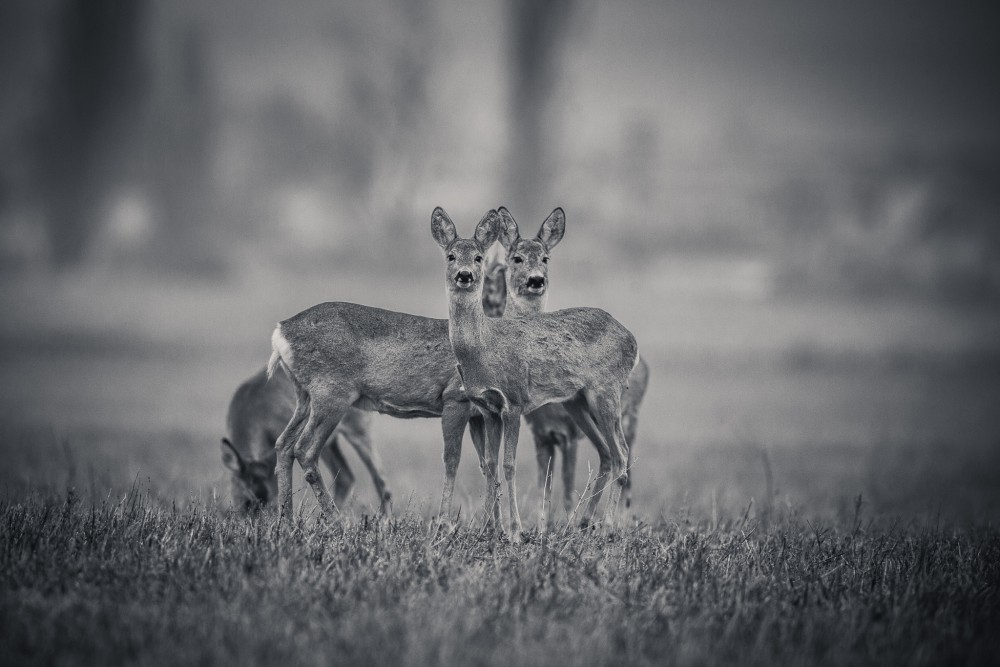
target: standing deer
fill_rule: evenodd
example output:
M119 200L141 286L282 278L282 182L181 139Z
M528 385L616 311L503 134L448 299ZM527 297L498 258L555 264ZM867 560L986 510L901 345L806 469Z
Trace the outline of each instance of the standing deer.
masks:
M292 508L291 481L293 461L297 460L324 513L328 513L334 508L316 464L323 444L352 407L402 418L441 417L442 423L445 474L440 511L442 518L450 513L464 430L470 419L470 405L463 390L448 335L448 320L435 319L344 302L321 303L279 323L272 334L272 351L267 373L272 376L279 367L287 372L296 394L295 410L275 444L278 503L282 516L289 516ZM470 425L478 451L484 439L482 418L476 417ZM486 509L495 523L499 523L499 505L495 503ZM476 261L482 263L481 253Z
M534 239L521 238L515 219L505 207L499 207L498 212L500 219L500 242L506 253L506 263L491 267L484 279L484 311L490 317L508 316L529 317L545 311L549 286L548 273L550 251L563 239L565 231L565 214L561 208L556 208L543 223ZM567 513L572 512L577 443L583 435L567 411L559 404L549 404L525 415L535 443L539 480L543 493L542 516L549 515L556 449L561 452L564 506ZM628 469L631 470L638 422L638 411L648 385L648 364L640 357L630 376L628 388L622 398L623 427L628 445ZM630 505L632 475L629 476L622 494L626 507Z
M278 493L275 472L275 442L294 412L296 391L285 372L276 372L269 381L263 368L238 387L231 400L227 416L227 436L222 439L222 462L231 472L231 491L234 505L250 510L265 504ZM334 500L339 505L345 500L354 483L355 478L340 448L339 440L344 439L353 446L370 473L380 500L381 512L387 512L391 495L384 479L380 459L372 445L369 433L371 421L370 415L358 410L350 410L321 452L321 457L331 472Z
M591 517L602 495L604 485L614 481L605 515L605 529L612 528L626 473L627 443L622 427L621 400L630 373L637 362L637 346L633 335L605 311L591 308L574 308L522 318L487 318L482 307L483 275L483 254L498 236L499 215L492 210L481 220L472 239L461 239L448 215L439 206L432 214L431 233L446 257L446 287L449 300L448 332L466 395L484 413L486 438L482 461L487 474L486 515L497 503L496 473L501 439L504 446L504 473L507 489L512 537L519 540L522 529L516 498L515 467L520 416L549 403L561 403L598 449L600 464L597 486L585 515Z

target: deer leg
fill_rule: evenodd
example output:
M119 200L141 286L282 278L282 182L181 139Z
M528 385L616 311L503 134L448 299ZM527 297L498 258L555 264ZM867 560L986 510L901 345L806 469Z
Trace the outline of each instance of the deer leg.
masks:
M538 481L542 494L541 508L538 520L541 531L546 528L551 517L551 497L553 474L553 468L555 464L555 448L553 440L538 434L534 434L536 458L538 466Z
M450 401L445 403L442 413L442 430L444 441L444 451L443 456L445 472L441 504L439 514L441 518L446 519L450 517L456 475L460 460L463 436L469 417L467 404L459 401Z
M322 513L326 515L331 514L336 508L323 482L317 463L321 451L325 443L333 434L337 425L346 411L347 406L329 411L325 417L319 417L315 409L310 410L302 436L296 444L295 455L303 471L305 480L311 487L315 495Z
M567 516L571 513L574 505L573 496L578 440L572 437L567 437L563 445L562 468L562 478L564 497L564 505Z
M351 432L349 440L368 471L371 477L380 501L380 513L387 514L391 511L391 493L385 480L384 471L381 458L377 451L373 446L367 430Z
M607 443L599 431L591 414L591 409L582 395L562 404L583 432L594 445L597 450L599 458L599 472L594 487L580 523L584 527L590 524L604 491L611 468L611 453Z
M285 518L291 518L292 512L292 466L294 459L294 451L298 441L302 436L304 422L309 411L310 399L308 394L297 387L297 400L295 410L289 422L275 443L276 459L275 473L278 487L278 500L279 516Z
M598 427L606 442L610 444L611 462L611 488L605 514L605 530L611 531L614 527L617 509L620 501L622 489L627 481L628 475L626 468L628 452L628 448L622 427L620 394L613 394L609 396L598 396L587 402L595 407L593 414Z
M484 417L478 411L470 410L469 425L469 431L473 445L478 455L481 472L485 475L484 460L484 454L486 442L485 425Z
M626 468L629 473L623 490L623 497L625 506L630 508L631 502L631 496L633 477L633 455L636 444L636 436L638 424L638 417L636 405L632 404L625 406L623 400L622 424L623 432L628 451Z
M492 525L497 532L503 532L500 508L498 469L499 453L504 431L503 423L499 415L491 413L484 413L485 439L483 468L486 486L484 514L484 522L488 525Z
M333 493L334 503L339 507L343 505L355 482L355 477L343 455L336 432L321 450L320 458L330 471L332 478L331 484Z
M515 542L520 541L523 530L517 504L515 471L516 473L516 453L519 434L521 409L508 409L501 414L504 446L504 473L507 487L510 518L511 539Z

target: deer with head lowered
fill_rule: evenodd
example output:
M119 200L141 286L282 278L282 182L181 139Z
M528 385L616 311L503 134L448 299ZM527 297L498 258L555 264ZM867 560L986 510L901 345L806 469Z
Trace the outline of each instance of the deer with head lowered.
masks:
M238 386L231 400L226 418L227 436L222 438L221 449L223 463L231 472L231 486L233 505L247 512L266 504L277 495L275 442L294 412L296 397L294 386L284 371L276 371L269 381L263 368ZM332 486L334 502L339 505L347 498L355 479L340 447L340 441L347 441L356 451L372 477L380 502L380 509L384 514L389 508L390 496L381 467L381 462L369 436L371 416L363 411L352 409L346 413L319 456L333 476Z
M543 222L536 236L532 238L521 237L516 221L504 206L497 210L500 221L499 240L506 254L506 262L490 269L484 279L484 310L488 316L529 317L545 311L550 281L548 275L550 252L563 238L565 231L565 212L557 207ZM558 404L548 404L523 416L534 438L538 468L539 485L542 490L541 523L551 518L550 505L556 450L561 453L564 508L568 514L572 512L576 457L578 441L584 436L565 408ZM639 409L648 384L648 366L641 356L630 375L628 387L622 398L622 412L623 428L628 446L628 469L631 473ZM630 502L632 476L630 473L622 493L622 498L627 508Z
M497 505L495 480L501 440L504 448L504 474L507 489L512 537L519 539L522 528L517 503L515 477L516 452L521 415L549 403L561 403L598 449L600 465L596 488L586 512L590 517L599 501L605 484L612 486L604 520L606 530L612 528L622 485L626 479L627 442L622 428L621 398L637 360L637 345L634 336L603 309L575 308L521 318L487 318L482 306L483 274L482 255L498 236L500 219L496 211L490 211L479 224L472 239L458 237L454 224L441 207L432 213L431 232L446 257L446 287L449 305L448 332L466 395L484 414L486 439L483 455L487 478L486 510Z

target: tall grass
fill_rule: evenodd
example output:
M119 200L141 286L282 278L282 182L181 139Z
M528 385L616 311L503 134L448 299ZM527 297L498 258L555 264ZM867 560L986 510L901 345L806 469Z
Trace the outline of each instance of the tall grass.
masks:
M817 525L788 512L771 518L766 528L746 515L701 522L682 516L652 524L633 522L611 538L570 530L515 546L483 536L472 524L442 530L411 513L383 521L361 515L328 521L306 517L282 525L269 512L250 518L196 507L164 506L136 491L91 505L72 497L39 496L0 500L0 664L392 664L867 664L994 663L1000 650L1000 531L988 526L960 531L924 523L898 524L865 520L859 504L855 515Z

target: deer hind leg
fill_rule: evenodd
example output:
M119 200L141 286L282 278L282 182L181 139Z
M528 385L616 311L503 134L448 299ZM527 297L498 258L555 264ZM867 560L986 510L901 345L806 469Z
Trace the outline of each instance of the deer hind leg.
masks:
M509 499L511 540L516 542L520 540L523 529L517 504L516 483L515 473L516 469L516 453L519 434L521 410L508 408L501 416L503 431L504 453L504 472Z
M636 445L638 424L638 399L630 395L628 387L622 394L622 416L621 420L624 436L628 451L626 468L629 473L623 491L623 498L626 507L630 507L633 477L633 457Z
M303 471L305 481L310 485L317 499L321 512L329 516L336 508L323 483L322 476L317 465L320 453L328 439L332 436L338 424L350 405L350 401L331 407L329 402L324 401L322 415L316 408L317 402L313 400L303 432L295 446L295 456Z
M609 530L613 529L618 505L621 499L622 489L627 482L628 476L627 466L628 446L622 426L620 393L612 393L595 396L587 402L594 407L593 415L601 434L610 445L611 463L610 493L605 513L605 528Z
M380 505L380 510L383 514L388 512L391 496L385 478L380 457L372 442L370 434L371 414L356 409L352 409L347 411L339 423L337 433L338 437L349 443L358 455L367 469L376 489Z
M553 476L553 470L555 463L555 445L556 439L554 435L534 433L536 458L538 466L538 481L542 494L541 508L538 521L540 530L547 528L552 517L551 506L551 496Z
M391 510L391 493L386 482L381 458L371 441L368 429L359 429L351 434L350 441L352 445L369 472L379 498L381 514L388 514Z
M331 483L334 502L338 507L343 506L355 482L355 477L343 455L340 445L338 435L335 433L326 446L321 450L320 458L331 473L332 479Z
M636 435L638 423L638 416L635 411L625 408L622 415L622 424L623 436L628 450L626 467L628 474L623 490L623 498L625 507L630 507L631 503L633 476L633 457L636 444Z
M297 398L296 407L290 420L275 443L276 461L275 473L278 489L278 499L279 517L290 518L292 514L292 466L294 459L294 452L298 442L302 438L304 424L309 411L311 401L308 393L296 386Z
M599 459L599 472L583 516L579 524L584 527L590 524L608 482L611 469L611 451L596 423L593 416L593 411L584 396L581 394L563 404L565 408L583 432L594 445L597 450Z
M444 520L450 517L456 476L460 461L462 444L466 425L469 421L469 407L465 401L445 401L442 413L442 433L444 441L443 459L445 472L439 516Z
M576 459L577 455L578 439L571 436L566 438L563 444L562 461L562 477L564 497L564 507L568 516L572 511L574 504L573 494L574 492Z

